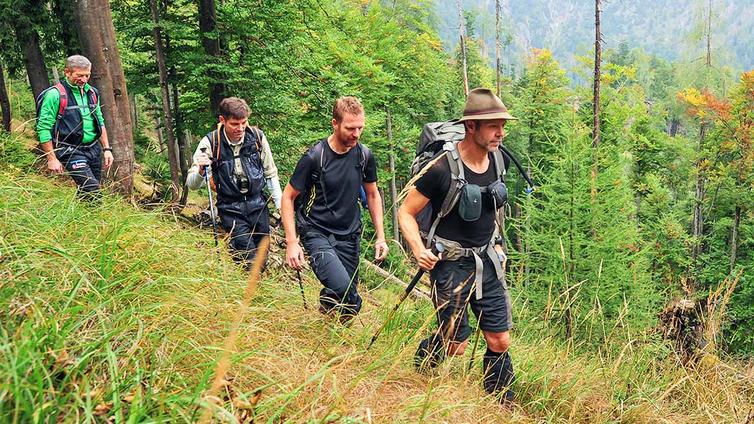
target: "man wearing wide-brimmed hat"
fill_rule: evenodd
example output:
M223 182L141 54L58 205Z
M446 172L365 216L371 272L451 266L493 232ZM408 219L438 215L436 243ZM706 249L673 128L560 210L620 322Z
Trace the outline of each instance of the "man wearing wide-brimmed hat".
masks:
M469 93L462 118L455 122L464 124L465 135L456 145L446 144L444 151L445 158L437 160L417 179L400 208L399 215L401 229L420 268L430 271L434 301L440 328L432 335L421 342L415 358L417 367L423 370L437 366L445 355L460 355L464 353L471 331L468 320L467 303L471 306L488 346L484 358L484 387L490 394L501 395L501 400L507 404L514 398L510 388L514 375L508 350L512 325L510 298L504 276L505 264L504 241L498 234L503 235L502 221L507 194L504 183L505 165L499 150L507 121L514 119L501 100L488 89L476 88ZM458 195L448 212L433 224L426 245L422 242L416 217L429 203L433 208L433 222L443 207L452 184L456 185ZM441 243L445 249L440 259L426 246Z

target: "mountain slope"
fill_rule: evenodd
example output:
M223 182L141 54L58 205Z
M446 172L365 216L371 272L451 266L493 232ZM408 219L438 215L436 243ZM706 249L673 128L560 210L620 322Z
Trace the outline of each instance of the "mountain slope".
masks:
M139 422L144 421L195 422L210 400L204 394L247 283L248 274L230 261L225 248L214 248L210 233L181 225L167 213L139 211L118 198L106 197L100 206L78 202L68 181L38 176L28 168L12 165L28 153L6 147L19 141L6 138L0 151L0 215L0 353L0 422L54 421L71 422L94 421ZM472 370L467 372L470 353L447 362L431 377L416 373L411 364L415 347L434 317L428 301L408 299L371 351L365 347L394 304L398 289L364 272L365 309L351 327L344 327L320 316L313 307L319 288L315 279L305 272L306 295L310 310L304 310L293 272L273 265L266 270L242 324L231 367L215 413L224 419L263 422L542 422L655 422L744 421L754 404L754 372L715 359L696 370L682 369L668 350L641 337L593 352L551 338L536 316L519 322L512 351L518 374L518 406L511 412L501 411L496 401L480 390L482 342ZM525 303L513 291L516 310ZM272 263L280 260L277 246Z

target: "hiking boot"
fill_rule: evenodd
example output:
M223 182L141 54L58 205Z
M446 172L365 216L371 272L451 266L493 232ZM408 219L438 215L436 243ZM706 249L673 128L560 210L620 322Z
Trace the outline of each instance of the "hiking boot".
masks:
M334 308L329 310L324 307L320 303L319 312L329 318L333 319L337 319L339 323L345 326L350 326L352 323L355 316L354 314L350 314L338 311Z
M421 341L414 357L414 366L421 372L426 372L437 367L444 359L445 355L445 350L442 342L437 335L433 335Z
M483 358L484 375L483 384L485 389L488 393L500 396L500 401L502 406L507 408L512 407L514 399L514 393L511 386L515 380L515 376L510 356L508 352L500 353L493 352L488 349Z

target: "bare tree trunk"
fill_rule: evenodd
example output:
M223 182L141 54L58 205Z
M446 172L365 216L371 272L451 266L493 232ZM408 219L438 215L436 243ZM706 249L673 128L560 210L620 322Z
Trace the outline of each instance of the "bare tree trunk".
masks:
M705 177L701 167L702 158L699 158L696 165L697 175L695 190L694 206L692 226L691 268L689 273L688 280L693 288L697 280L698 260L702 250L702 239L704 228L703 206L705 195ZM698 147L698 154L701 154L706 134L706 124L702 121L700 128Z
M66 25L65 23L71 22L75 20L76 8L75 4L76 0L52 0L52 11L59 19L63 24L59 25L58 34L60 40L65 51L65 56L69 56L77 54L81 54L81 45L75 25Z
M390 110L386 108L386 120L388 142L390 147L389 161L389 165L391 177L390 185L391 201L391 208L393 232L393 238L400 243L400 234L397 213L397 200L398 198L395 175L395 159L392 129L392 122Z
M54 84L56 84L60 82L60 78L58 69L56 68L58 67L52 67L53 80Z
M163 42L157 7L156 0L150 0L150 8L154 25L153 32L159 75L162 103L162 111L165 118L165 124L167 139L167 152L171 176L171 201L174 203L178 201L180 192L181 182L181 178L178 151L174 135L172 113L170 106L170 98L169 89L167 81L167 73L163 48Z
M737 204L735 208L734 216L734 220L731 237L730 246L731 244L730 263L729 261L731 275L735 268L737 257L737 248L739 232L740 225L741 211L742 213L741 206Z
M466 47L466 43L465 18L463 14L463 11L460 0L456 0L457 7L459 16L459 22L460 44L462 59L462 68L464 88L464 94L468 97L469 90L469 86L467 64Z
M708 15L706 37L706 59L705 63L707 67L711 67L711 32L712 10L712 0L709 0L708 5Z
M159 111L156 105L153 111L155 120L156 129L160 151L160 153L166 149L165 145L163 132L163 128Z
M25 67L32 90L32 92L35 98L50 85L44 58L41 50L39 36L36 30L25 20L14 20L16 36L23 49Z
M132 125L126 83L114 30L111 11L108 0L76 0L76 25L82 47L82 53L92 61L92 84L99 89L102 108L114 157L114 163L108 174L120 192L128 196L132 193L134 165L134 151Z
M600 27L601 5L601 0L595 0L595 48L593 90L593 123L592 144L594 159L592 170L592 184L591 188L592 200L596 199L598 164L598 159L596 150L600 143L600 80L601 50L601 31Z
M496 72L496 93L498 97L500 97L501 91L501 40L500 42L501 34L500 24L501 16L501 7L500 0L495 0L496 10L496 31L495 42Z
M10 132L11 128L11 114L10 103L5 80L4 74L4 70L2 65L0 62L0 107L2 110L2 127L6 132Z
M199 26L203 49L212 61L219 62L221 57L220 37L216 34L217 30L215 0L199 0ZM208 77L210 81L209 91L210 105L211 111L214 116L218 116L218 106L224 95L224 87L220 80L221 80L215 72L210 71Z
M674 117L671 120L668 133L671 137L675 137L677 134L680 125L680 121L679 119Z

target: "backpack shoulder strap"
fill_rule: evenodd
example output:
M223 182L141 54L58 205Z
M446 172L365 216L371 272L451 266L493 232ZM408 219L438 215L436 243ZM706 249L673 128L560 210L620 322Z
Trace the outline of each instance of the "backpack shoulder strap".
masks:
M432 242L437 226L442 219L447 216L458 201L461 190L466 183L463 163L458 152L456 142L447 142L443 147L443 153L447 158L450 170L451 179L447 194L444 199L441 207L427 234L427 248Z
M210 133L211 137L212 151L214 152L213 156L216 160L220 160L220 153L221 149L220 147L221 137L220 132L223 125L218 123L217 128Z
M95 109L97 105L99 100L98 90L94 87L90 85L90 88L89 93L91 93L91 94L92 105Z
M59 101L58 116L57 114L58 119L62 118L65 113L68 103L68 99L67 92L65 88L61 82L57 82L53 87L59 92Z
M461 188L466 184L463 163L457 148L457 143L453 142L448 142L443 147L444 152L445 150L449 166L451 179L448 191L442 205L441 209L438 213L438 218L442 218L448 214L458 200L458 194Z
M252 126L251 129L252 130L254 134L256 139L255 141L257 150L260 154L260 158L261 157L262 145L262 131L256 126Z
M365 176L365 172L368 160L372 154L371 150L367 146L363 146L361 143L357 143L357 147L359 150L359 155L360 159L359 166L361 172L362 180Z

